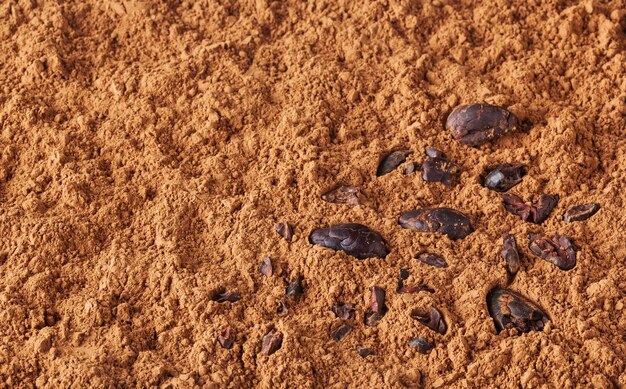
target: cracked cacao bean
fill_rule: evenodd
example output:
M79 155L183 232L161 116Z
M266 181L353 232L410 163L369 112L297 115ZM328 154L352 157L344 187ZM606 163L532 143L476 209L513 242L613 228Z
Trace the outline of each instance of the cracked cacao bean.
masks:
M550 236L542 234L529 234L529 248L534 254L547 261L553 264L562 270L570 270L574 268L576 264L576 251L570 241L566 236L558 234Z
M498 192L505 192L521 182L522 178L526 173L525 165L505 163L489 170L484 176L482 182L483 186Z
M445 126L455 139L466 145L473 146L477 146L508 133L516 130L518 126L518 121L514 114L507 110L501 107L493 105L481 103L462 105L456 107L448 117Z
M325 228L315 229L311 234L309 238L310 243L318 245L335 250L340 250L345 252L350 255L359 259L363 259L375 257L380 258L385 258L388 252L381 236L364 225L353 223L335 225Z
M417 210L409 211L404 213L399 217L398 222L402 227L423 232L438 232L446 235L453 240L462 239L471 233L473 229L468 218L458 211L448 208L425 208Z
M505 329L516 329L521 333L532 331L542 331L549 319L546 313L536 304L520 294L514 291L496 286L487 294L487 305L489 313L493 319L496 329L498 333Z
M383 158L380 163L377 169L376 176L382 176L389 173L397 168L401 164L405 161L407 156L411 154L411 150L406 149L402 150L397 150L390 153Z

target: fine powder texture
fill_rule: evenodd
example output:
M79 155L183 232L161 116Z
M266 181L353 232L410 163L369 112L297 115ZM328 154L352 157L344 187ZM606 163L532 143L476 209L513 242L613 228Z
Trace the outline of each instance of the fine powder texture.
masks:
M76 1L4 0L0 10L0 387L237 387L290 388L396 387L626 387L626 149L625 4L623 0L437 0L427 1L287 0ZM443 128L448 115L458 104L487 103L507 108L519 118L519 129L478 147L463 146ZM543 224L528 223L504 210L501 194L481 186L483 170L506 163L525 164L527 173L510 192L530 202L544 194L559 195L558 204ZM508 329L498 334L486 305L487 292L497 285L516 291L541 307L550 318L543 330L520 334ZM342 223L362 223L386 239L387 257L361 260L308 242L312 230ZM423 163L425 146L440 148L460 172L455 186L423 181L420 169L403 176L404 165L377 178L378 162L392 150L412 150L405 163ZM400 213L424 207L449 207L467 214L475 231L461 240L400 227L397 221ZM528 234L567 235L577 249L577 265L567 272L530 253ZM522 257L519 272L511 279L501 254L503 233L513 234ZM359 205L325 202L320 196L341 184L359 188ZM561 216L570 206L595 202L602 208L588 220L566 223ZM438 309L447 327L443 335L411 317L411 312L430 312ZM374 285L385 291L385 300L373 326L364 323ZM424 252L440 255L449 266L438 269L414 258ZM413 293L396 292L401 267L408 287L426 285ZM290 242L275 231L281 221L294 227ZM339 303L355 307L338 318L332 308ZM258 271L268 256L273 270ZM344 326L336 342L330 334Z

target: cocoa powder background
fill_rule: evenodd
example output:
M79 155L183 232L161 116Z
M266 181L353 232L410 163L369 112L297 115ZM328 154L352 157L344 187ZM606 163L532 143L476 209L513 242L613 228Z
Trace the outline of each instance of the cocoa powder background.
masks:
M353 0L287 1L75 1L7 0L0 3L0 379L6 387L148 387L422 387L626 387L626 211L626 163L624 1L451 0L362 2ZM524 264L511 287L540 304L553 319L543 332L497 335L484 298L491 286L507 283L500 236L508 231L516 236ZM476 149L459 144L443 128L443 121L455 105L482 101L507 107L524 122L523 130ZM483 188L477 179L484 167L505 162L526 163L529 174L511 191L529 200L547 192L562 198L552 215L541 226L523 222L505 211L498 193ZM359 222L383 235L392 251L385 259L359 260L307 243L311 229L341 222ZM411 161L421 162L426 145L440 147L461 169L460 184L452 188L422 181L419 172L403 177L400 169L379 178L375 174L380 157L393 148L412 148ZM461 241L405 230L396 225L399 213L419 206L449 206L467 213L477 231ZM564 233L579 247L577 267L567 273L529 253L528 232ZM322 202L319 195L341 181L361 188L367 201L355 207ZM363 317L373 285L386 289L389 310L376 328L363 325ZM330 310L336 301L356 303L355 329L338 343L329 334L342 323ZM449 327L446 335L438 335L408 316L412 309L440 308ZM275 314L287 282L302 273L305 293L283 318ZM593 201L602 204L599 212L586 222L564 223L560 217L568 206ZM428 283L437 293L396 294L396 276L402 266L412 273L407 283ZM271 356L259 354L262 336L273 328L285 335L282 348ZM427 249L445 256L448 269L431 268L412 258ZM410 337L428 336L437 346L426 356L408 347ZM241 292L241 301L220 304L209 299L218 287ZM237 338L231 351L221 348L215 339L224 326L231 326ZM296 227L291 244L276 234L273 224L284 219ZM257 270L265 255L274 261L275 275L266 279ZM374 348L378 355L362 359L356 345Z

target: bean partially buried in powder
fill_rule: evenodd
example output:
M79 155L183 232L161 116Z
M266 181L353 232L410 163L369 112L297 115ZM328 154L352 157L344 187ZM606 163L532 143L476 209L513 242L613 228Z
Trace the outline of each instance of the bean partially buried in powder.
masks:
M267 277L271 277L273 273L273 267L270 257L265 257L267 258L264 258L260 266L259 271L262 274Z
M471 146L477 146L508 133L516 130L518 126L518 119L509 111L499 106L477 103L479 104L461 105L454 109L452 113L448 116L446 123L446 128L452 135L457 140L464 144Z
M566 236L558 234L550 236L542 234L530 234L529 237L530 242L529 245L530 250L536 255L545 260L553 264L562 270L570 270L574 268L576 264L576 252L570 241Z
M367 347L357 346L356 349L358 353L362 358L366 358L369 356L376 355L376 351L372 349Z
M429 339L425 338L421 338L417 337L419 338L414 338L409 341L409 343L410 347L415 348L416 348L419 353L426 354L433 348L434 348L434 345Z
M504 194L502 196L505 209L509 212L521 218L522 220L531 222L536 224L540 224L547 219L553 209L557 204L559 199L558 195L545 194L540 197L539 201L535 202L530 205L526 204L519 196L512 194Z
M231 327L224 327L220 332L217 337L217 339L219 343L223 348L228 349L232 348L232 347L234 343L234 335L233 335Z
M396 291L399 292L404 286L404 281L409 277L409 273L407 269L401 268L399 271L399 273L397 281L397 286Z
M310 243L318 245L335 250L341 250L352 256L361 259L376 257L379 258L384 258L388 252L381 236L364 225L353 223L332 225L328 228L322 228L314 230L311 234L309 238Z
M398 222L402 227L424 232L438 232L446 235L453 240L461 239L470 234L473 230L467 217L458 211L448 208L426 208L405 212L399 217Z
M437 254L433 253L424 252L419 254L414 257L419 260L419 261L431 266L438 268L447 268L448 266L444 258Z
M234 302L238 301L242 298L241 297L239 293L235 291L227 291L224 289L219 289L215 291L213 295L212 300L217 302L219 303L230 302Z
M282 222L275 225L275 229L281 237L282 236L285 240L289 241L292 241L293 235L294 234L293 227L286 222Z
M304 292L302 284L303 278L302 276L298 276L291 281L288 285L286 289L285 295L288 299L296 301L300 299Z
M271 355L280 349L282 345L283 339L283 334L272 329L262 338L262 342L261 353L267 355Z
M491 170L484 176L482 185L490 189L499 192L505 192L521 182L522 178L526 173L524 165L520 164L514 164L506 163L496 167Z
M377 169L376 176L382 176L394 170L407 159L405 158L412 152L409 150L398 150L390 153L383 158L380 163Z
M349 304L338 304L332 307L332 309L333 313L339 318L344 319L348 319L352 316L355 309L353 305Z
M600 205L596 203L588 203L590 204L585 204L573 206L568 209L564 214L563 219L566 222L582 221L587 219L594 215L600 208Z
M289 311L287 301L285 297L283 297L279 302L276 312L278 316L285 316L287 315Z
M445 334L447 330L447 326L440 312L436 308L432 307L428 312L422 312L416 309L413 310L410 315L412 318L420 322L429 328L440 334Z
M426 149L427 159L422 163L423 179L428 182L440 182L447 186L451 186L455 185L458 179L459 169L457 165L451 161L447 160L443 152L433 147L427 147Z
M498 333L505 329L516 329L522 333L533 331L541 331L549 319L543 310L536 304L520 294L511 290L497 286L487 294L487 304L489 313L493 319L496 329Z
M420 169L420 165L418 163L414 162L410 162L404 165L402 174L405 175L409 175Z
M365 324L369 326L374 326L378 324L378 323L387 312L387 308L385 302L385 290L381 288L375 286L371 288L371 293L370 306L365 314Z
M501 252L501 255L505 260L507 272L511 275L515 275L519 270L520 266L520 262L519 255L515 239L513 235L506 233L503 237L503 248Z
M354 186L346 185L340 185L335 188L321 195L322 200L332 203L345 204L354 205L358 205L361 203L360 196L360 190Z
M344 337L351 332L352 328L349 324L344 323L336 329L331 333L331 338L335 341L339 341Z

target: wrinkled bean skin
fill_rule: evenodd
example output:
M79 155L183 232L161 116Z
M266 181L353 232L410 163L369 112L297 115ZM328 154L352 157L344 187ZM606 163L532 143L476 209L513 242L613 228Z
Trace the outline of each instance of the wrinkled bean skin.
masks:
M496 286L487 294L487 304L489 313L494 321L495 326L498 333L505 329L510 329L514 328L523 333L531 331L542 331L545 325L549 319L546 313L536 304L518 293L511 290Z
M503 248L501 252L501 255L505 260L507 272L511 275L515 275L519 271L520 267L520 261L519 254L514 236L510 234L506 233L503 237Z
M461 105L454 109L452 113L448 116L446 123L446 128L452 135L457 140L464 144L471 146L477 146L489 141L509 132L516 130L518 126L518 120L511 112L501 107L489 104L477 103L478 104Z
M353 223L332 225L328 228L322 228L314 230L311 234L309 238L310 243L318 245L335 250L341 250L359 259L363 259L375 257L380 258L385 258L388 252L381 236L364 225Z
M411 150L406 149L404 150L397 150L390 153L383 158L380 163L377 169L376 175L379 177L389 173L397 168L401 164L405 161L407 156L411 153Z
M573 269L576 264L576 251L568 238L564 235L556 234L551 236L540 234L529 234L529 248L534 254L558 267L559 269L567 271Z
M423 232L438 232L446 235L453 240L462 239L474 231L468 218L458 211L448 208L424 208L417 210L409 211L404 213L399 217L398 222L402 227Z
M564 214L563 219L565 222L584 221L592 216L600 209L600 205L597 203L590 203L588 204L583 204L570 207Z

